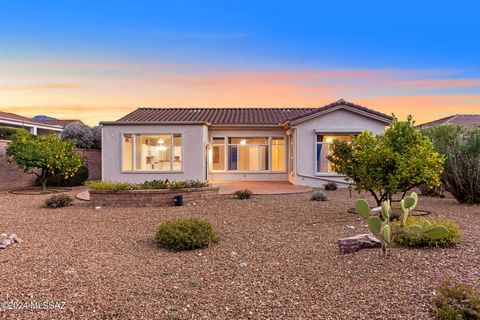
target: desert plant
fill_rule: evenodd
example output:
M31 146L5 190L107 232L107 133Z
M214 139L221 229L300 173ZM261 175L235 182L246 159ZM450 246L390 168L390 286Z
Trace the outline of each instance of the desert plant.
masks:
M114 191L129 190L133 190L138 189L138 186L134 184L126 182L119 182L97 181L89 181L84 184L88 187L93 190L105 190Z
M0 126L0 140L10 140L12 136L18 133L22 134L23 133L30 133L24 129L18 128L8 127Z
M153 180L149 181L146 181L140 184L139 183L139 188L142 189L168 189L168 180Z
M59 194L49 197L45 202L45 207L52 208L58 208L70 206L73 203L74 199L68 195L66 194Z
M470 129L466 129L462 127L453 125L441 125L424 129L424 133L428 135L432 140L437 150L445 156L444 171L442 177L442 181L445 188L450 193L461 203L467 203L471 204L480 203L480 126Z
M215 232L211 223L206 220L195 218L187 218L185 219L171 220L163 222L159 227L155 237L155 240L158 244L171 250L189 250L206 247L219 241L219 237L216 232Z
M407 247L447 247L455 244L459 242L461 236L459 226L452 221L444 220L438 220L409 216L404 226L405 231L398 234L395 239L395 244ZM432 230L443 230L440 232L438 231L432 232ZM399 223L392 223L395 226ZM443 228L435 229L438 226ZM421 227L421 233L420 231L419 227ZM445 233L444 227L447 231Z
M400 201L401 212L402 211L398 224L391 223L391 217L392 211L389 200L383 201L381 208L381 216L371 215L370 207L367 201L362 199L357 200L355 204L355 210L362 218L366 220L370 230L382 243L381 250L384 257L388 254L388 250L394 241L396 236L403 233L407 234L413 237L428 237L433 240L442 238L448 236L448 229L444 226L439 225L433 226L430 224L424 224L420 225L414 224L406 225L411 211L415 208L418 203L418 195L413 191L411 195L406 197Z
M470 284L456 281L451 278L443 277L434 300L434 308L438 318L444 320L473 320L480 319L480 291Z
M58 176L67 179L73 176L78 170L82 164L82 159L75 151L75 147L73 141L61 141L59 137L55 135L43 136L35 136L25 131L25 133L18 133L12 136L12 140L8 145L6 149L6 153L9 162L13 162L26 173L37 175L42 187L42 191L46 189L47 182L51 177Z
M415 128L413 119L410 115L405 122L398 121L394 116L391 124L386 130L384 134L374 136L371 132L365 131L352 139L351 143L335 139L331 147L331 154L327 157L336 172L345 175L355 183L356 190L369 192L375 200L378 207L386 200L392 200L393 194L402 193L402 199L409 190L421 184L425 184L432 188L440 185L440 179L443 168L443 156L436 151L430 139Z
M67 126L63 131L61 136L62 140L73 140L75 143L77 148L92 149L101 149L101 131L100 127L91 127L82 123L75 123Z
M328 199L327 195L323 192L318 190L312 193L310 200L313 201L327 201Z
M252 196L253 192L251 190L247 189L240 189L242 190L238 190L234 193L238 199L248 199Z
M333 191L338 189L338 185L334 182L330 182L326 184L325 183L324 189L325 187L325 190L329 191Z

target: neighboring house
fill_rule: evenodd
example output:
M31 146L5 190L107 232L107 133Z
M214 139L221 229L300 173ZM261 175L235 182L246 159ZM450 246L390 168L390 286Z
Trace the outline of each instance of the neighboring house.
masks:
M420 129L432 126L444 124L450 124L459 125L467 128L471 128L475 126L480 125L480 114L457 114L429 122L416 126L416 128Z
M58 119L52 118L45 116L36 116L31 119L35 121L36 122L41 123L49 125L58 125L64 128L65 128L69 125L74 124L84 124L81 120L75 119Z
M52 123L42 123L38 121L25 117L16 114L5 112L0 111L0 126L4 126L18 128L22 128L27 130L33 134L38 135L46 135L54 133L59 134L63 131L64 127L60 125Z
M156 179L183 180L203 180L288 181L294 184L321 187L327 182L334 181L346 185L344 178L333 172L326 157L331 143L336 138L348 141L354 136L365 130L378 134L382 133L392 118L388 115L343 100L318 108L140 108L116 121L103 123L102 180L138 182Z

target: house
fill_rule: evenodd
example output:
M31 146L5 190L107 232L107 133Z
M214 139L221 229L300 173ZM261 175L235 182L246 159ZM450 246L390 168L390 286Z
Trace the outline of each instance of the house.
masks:
M54 133L59 135L63 131L64 127L55 123L44 123L26 117L11 113L5 112L0 111L0 126L12 127L17 128L22 128L29 131L31 133L37 135L46 135Z
M233 180L258 181L289 181L294 184L320 187L331 181L346 185L345 179L333 171L327 159L330 144L335 138L350 141L352 137L365 130L369 130L376 134L383 133L385 128L392 120L391 116L342 100L319 108L140 108L116 121L102 123L102 164L102 179L109 181L126 181L136 183L154 179L218 181Z
M36 122L49 125L58 125L64 128L65 128L69 125L76 124L84 124L81 120L75 119L57 119L44 116L36 116L31 119Z
M462 126L467 128L471 128L475 126L480 125L480 114L457 114L439 119L416 126L416 128L421 129L432 126L446 124L450 124Z

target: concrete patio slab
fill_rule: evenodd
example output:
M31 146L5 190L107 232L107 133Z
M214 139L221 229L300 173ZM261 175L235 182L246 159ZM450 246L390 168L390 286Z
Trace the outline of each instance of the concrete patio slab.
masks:
M236 190L243 189L247 189L251 190L255 194L259 195L280 194L290 194L308 192L312 191L311 187L304 186L294 185L289 182L285 181L217 181L208 181L212 186L216 186L220 187L219 194L223 195L228 194L233 194Z

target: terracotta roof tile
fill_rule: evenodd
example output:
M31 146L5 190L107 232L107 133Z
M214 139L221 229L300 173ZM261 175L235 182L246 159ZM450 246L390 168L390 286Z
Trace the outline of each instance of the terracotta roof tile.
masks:
M439 119L433 121L418 125L417 128L423 128L437 125L446 124L451 124L463 126L469 128L473 127L480 124L480 114L457 114Z
M320 108L140 108L121 118L116 122L199 122L208 123L214 125L280 125L288 121L298 120L304 117L312 115L339 106L347 106L377 116L381 117L387 120L391 120L391 116L342 100L336 102Z
M65 128L67 126L71 124L75 124L79 123L83 124L84 123L80 120L70 119L72 120L54 119L51 119L47 120L30 120L38 123L50 125L57 125L61 126Z

